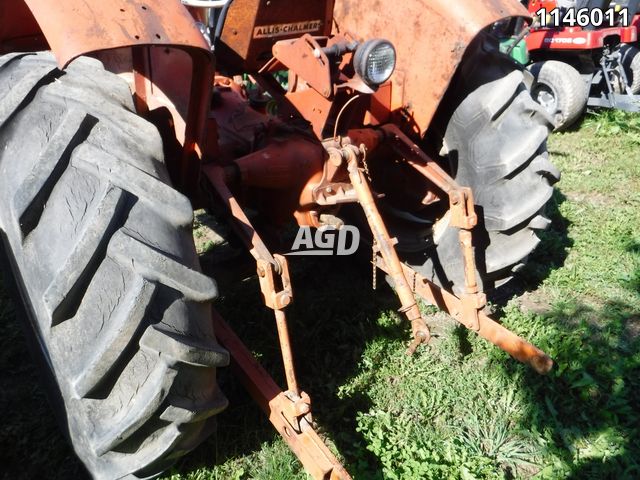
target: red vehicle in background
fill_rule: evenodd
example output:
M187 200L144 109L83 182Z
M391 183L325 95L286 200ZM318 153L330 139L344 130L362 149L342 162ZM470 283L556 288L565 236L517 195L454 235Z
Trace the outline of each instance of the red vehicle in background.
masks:
M631 15L629 24L631 28L637 32L636 39L635 41L628 39L623 40L623 44L621 48L626 50L628 46L633 48L636 52L640 51L640 1L636 0L628 1L630 0L621 0L610 4L615 8L627 8ZM636 60L636 68L640 70L640 60ZM640 76L639 72L638 76Z
M526 43L530 58L529 69L534 76L533 97L551 114L558 130L566 129L578 119L587 107L614 108L630 111L640 111L640 53L637 47L640 17L637 13L640 0L629 0L623 3L612 3L607 0L530 0L527 6L535 20L526 38Z

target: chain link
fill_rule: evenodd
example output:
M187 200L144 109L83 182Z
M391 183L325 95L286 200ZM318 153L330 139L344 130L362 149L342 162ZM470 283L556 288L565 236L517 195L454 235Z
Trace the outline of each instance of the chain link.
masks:
M372 244L372 290L376 291L377 287L377 242L374 236ZM363 154L362 161L365 174L370 184L372 180L367 161L367 151L363 144L361 146L361 150Z
M372 250L372 290L376 291L377 287L377 242L375 238L373 239Z
M367 161L367 151L363 144L362 146L361 144L361 150L363 154L362 160L364 169L364 172L369 182L372 183L372 179L370 173Z

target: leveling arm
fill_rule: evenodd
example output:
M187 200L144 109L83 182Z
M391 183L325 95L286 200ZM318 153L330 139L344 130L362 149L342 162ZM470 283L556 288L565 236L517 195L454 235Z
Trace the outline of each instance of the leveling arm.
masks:
M214 311L213 316L216 335L221 345L229 351L233 360L232 367L256 402L268 416L270 421L302 463L306 471L316 480L350 480L350 476L314 430L311 412L311 398L298 388L285 311L286 307L292 303L293 295L287 260L283 255L272 255L254 228L237 200L224 181L224 171L220 166L208 165L203 170L219 198L227 208L231 218L231 225L245 244L256 261L258 277L265 305L274 311L287 385L287 390L283 392L257 361L225 321Z
M399 260L393 247L395 239L390 239L375 203L369 184L359 166L359 162L366 157L366 147L349 145L344 150L349 163L349 174L374 236L379 253L376 257L376 265L390 276L405 308L406 289L418 295L431 304L448 313L464 326L474 331L518 360L531 366L539 373L544 374L549 372L554 362L543 352L489 318L481 311L486 304L486 296L480 291L476 279L477 270L472 243L472 230L477 223L472 193L468 187L462 187L416 145L396 125L385 125L378 132L378 142L389 144L408 164L449 197L449 227L458 228L462 256L464 261L465 289L463 295L457 296L441 288L420 275L406 264L402 264L402 275L398 273ZM414 339L409 353L424 339L412 320Z

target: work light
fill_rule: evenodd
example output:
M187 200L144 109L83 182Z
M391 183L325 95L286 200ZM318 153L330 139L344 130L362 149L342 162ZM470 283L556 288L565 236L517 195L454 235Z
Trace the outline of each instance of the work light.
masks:
M354 67L358 75L363 79L365 83L371 87L376 87L386 82L394 72L396 64L396 51L393 45L389 41L382 39L373 39L365 42L357 48L354 58Z

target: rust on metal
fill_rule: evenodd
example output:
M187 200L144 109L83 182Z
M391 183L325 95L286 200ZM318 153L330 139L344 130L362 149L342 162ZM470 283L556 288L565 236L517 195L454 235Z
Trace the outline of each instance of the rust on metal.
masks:
M201 11L191 12L176 0L68 0L56 3L46 0L0 1L0 15L9 15L16 22L0 22L0 48L24 49L34 45L52 50L61 69L81 55L91 54L129 82L139 114L148 115L167 109L169 134L163 137L179 145L166 158L173 182L193 200L209 194L213 204L226 206L230 223L253 257L265 306L273 310L287 386L283 392L214 310L213 319L218 340L231 354L235 371L313 479L348 480L349 475L313 428L312 401L299 385L285 309L293 302L293 289L286 257L273 253L254 227L242 205L259 205L260 212L273 227L294 219L301 225L342 227L339 210L342 204L360 203L373 236L373 274L379 267L390 275L401 303L400 310L411 323L413 338L406 352L411 353L430 339L430 331L417 303L417 295L451 314L456 320L539 372L547 373L554 363L543 352L487 317L481 310L487 299L478 284L472 230L478 222L471 189L461 186L396 125L384 123L403 117L405 130L418 136L425 133L469 45L483 28L503 18L528 14L515 0L475 0L415 2L374 2L347 0L291 1L235 0L230 7L216 53L227 75L250 74L260 95L251 98L241 80L215 75L213 53L195 21L206 17ZM392 237L377 206L366 155L379 149L396 153L429 187L417 197L423 206L449 198L448 226L459 230L460 255L463 259L465 287L459 297L440 288L401 262ZM376 89L363 84L352 64L356 41L386 36L397 48L399 65L392 80ZM285 89L271 74L280 69L289 69L289 85ZM335 2L337 15L336 34L332 35ZM270 102L277 104L275 113L267 107ZM209 188L200 184L202 174Z
M333 93L333 84L331 76L331 67L329 59L316 39L310 35L306 34L300 38L289 41L279 41L273 47L273 54L275 59L292 71L325 98L329 98Z
M293 302L293 295L287 260L283 255L273 255L257 233L244 211L224 182L224 171L218 166L212 165L205 168L205 173L208 177L219 198L224 202L229 211L231 223L234 227L256 261L256 269L264 302L266 306L274 311L288 387L293 394L299 395L299 391L296 378L290 341L284 309Z
M410 129L416 134L424 135L468 46L482 29L504 18L514 16L529 17L526 9L515 0L460 0L456 1L436 0L427 2L403 1L392 1L376 2L374 8L370 2L359 0L336 0L335 17L339 32L354 31L362 38L376 38L382 36L394 43L398 53L398 62L396 72L392 78L392 111L398 112L406 108Z
M60 68L64 68L74 59L83 55L99 56L108 69L121 73L129 81L139 112L143 114L152 109L164 107L170 111L177 139L183 146L180 158L167 160L176 164L174 175L175 186L193 197L197 195L200 159L204 148L204 129L211 91L210 87L213 74L213 57L209 47L188 10L179 3L160 0L114 0L107 2L92 0L68 0L56 3L44 0L24 0L57 60ZM132 72L132 78L127 77L126 72Z
M441 190L448 195L458 186L448 173L443 169L418 146L403 132L395 124L387 124L380 128L385 132L386 137L391 143L392 148L402 155L407 163Z
M304 405L307 401L308 396L301 396L303 408L295 411L296 407L287 396L277 385L220 315L214 309L213 318L216 335L221 345L230 352L232 360L232 367L235 373L260 407L268 416L270 421L300 461L309 475L316 480L349 480L351 477L308 422L304 419L305 411ZM298 429L290 420L292 415L300 414L301 420Z
M228 209L230 215L234 220L231 225L241 239L248 247L251 254L255 259L259 258L275 265L275 260L270 252L257 233L253 228L249 219L234 195L229 189L224 180L224 171L220 166L213 164L203 166L203 172L216 192L219 198Z
M256 258L258 277L265 305L274 311L284 369L287 383L287 390L297 396L301 395L296 377L292 350L286 316L284 309L292 303L293 295L287 260L283 255L273 255L275 264L263 258ZM279 274L275 272L278 267Z
M359 165L363 152L353 145L347 144L342 149L343 155L349 174L350 180L361 208L364 212L378 249L388 268L388 272L393 282L396 291L401 303L400 311L406 316L412 327L413 339L406 353L413 354L420 344L428 343L430 339L430 332L417 304L415 297L406 278L399 258L395 249L396 239L392 239L375 203L374 197L365 175L361 171Z
M300 392L296 376L290 339L286 316L282 309L274 309L274 311L279 340L287 384L287 390L299 396Z
M209 48L190 13L178 1L152 0L110 0L106 2L78 0L66 0L62 2L53 2L46 0L24 0L30 8L62 69L76 57L93 52L142 45L155 45L159 46L172 45L187 48L198 48L209 53Z
M273 41L297 38L305 34L326 36L331 32L333 15L333 0L321 0L310 2L293 2L250 0L234 0L229 10L222 34L220 48L215 52L227 68L233 68L233 73L258 72L271 58Z
M399 153L403 155L405 161L428 180L449 196L449 227L459 228L459 238L464 271L465 290L461 298L464 316L473 330L478 330L480 310L486 305L486 295L479 290L476 278L477 268L473 247L471 230L477 225L478 221L471 189L460 185L395 125L386 125L382 128L393 142L393 148Z
M403 155L404 160L423 176L449 196L450 204L449 227L458 228L464 267L465 291L459 298L430 282L405 264L400 265L397 255L390 254L389 248L393 248L388 235L384 236L384 225L373 203L373 197L365 191L359 191L366 180L360 171L356 160L358 149L351 148L351 161L349 170L353 186L358 193L358 198L373 232L378 254L374 254L375 264L390 275L400 296L406 285L412 285L411 290L431 303L449 313L461 323L504 350L518 360L530 364L538 373L546 373L552 368L553 362L546 354L490 319L481 310L486 304L486 296L479 290L476 278L477 267L475 261L472 244L472 229L478 224L471 189L461 186L394 125L387 125L379 129L377 134L366 134L361 131L353 132L359 140L375 148L382 140L390 141L393 148ZM410 352L418 345L417 337L410 346ZM377 218L382 223L381 228L375 225ZM407 300L414 297L406 295Z
M222 319L214 313L216 334L222 345L229 350L239 373L248 390L268 415L271 422L280 433L311 476L315 479L349 480L350 476L312 428L311 400L308 394L300 390L296 377L292 350L286 317L284 310L293 300L293 295L287 260L284 256L271 253L254 228L238 202L224 181L224 170L215 164L204 167L204 172L219 197L229 210L232 224L255 259L258 277L265 304L274 311L281 352L288 390L282 392Z
M469 329L474 330L482 337L498 347L520 362L530 365L535 371L541 374L547 374L553 367L553 360L542 351L488 317L484 312L479 312L479 325L477 330L464 314L462 300L451 293L441 288L428 280L407 265L403 264L404 272L411 280L412 287L419 296L433 305L448 313L457 321ZM388 268L383 259L378 257L377 265L383 271L388 272Z

